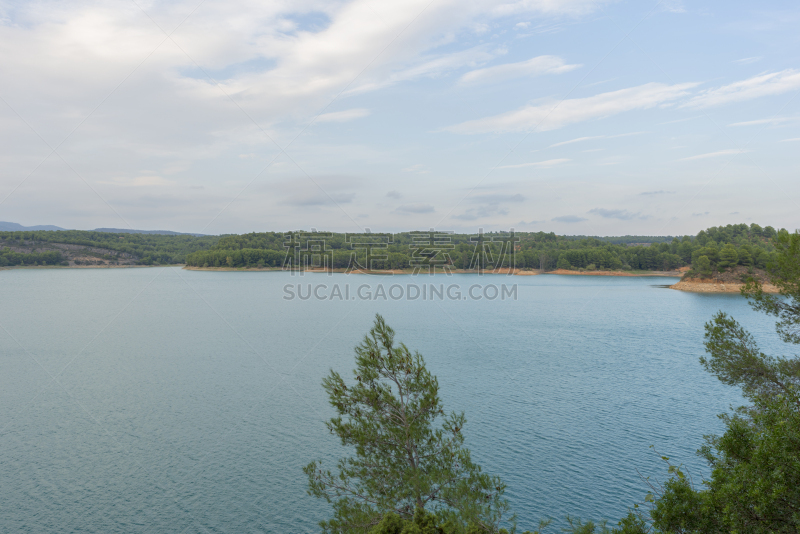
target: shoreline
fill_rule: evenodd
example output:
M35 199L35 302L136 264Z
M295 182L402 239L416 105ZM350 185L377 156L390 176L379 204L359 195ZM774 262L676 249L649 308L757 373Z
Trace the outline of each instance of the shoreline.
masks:
M9 270L59 269L65 270L76 269L116 269L139 268L170 267L183 267L183 264L172 264L168 265L71 265L67 266L59 265L41 265L37 266L31 265L26 265L22 266L18 265L10 266L1 266L0 271Z
M448 272L437 270L433 273L419 272L415 275L481 274L490 275L536 276L541 275L595 276L646 277L680 277L684 273L680 271L652 271L638 272L616 271L573 271L561 269L550 271L527 270L503 268L496 271L486 271L482 273L473 270L459 269L452 269ZM323 274L332 273L339 274L384 276L389 275L414 275L414 271L410 269L400 269L373 271L337 269L326 270L320 269L311 269L303 271L296 270L287 272L317 274ZM252 268L236 267L206 267L184 266L184 270L219 272L280 272L285 270L277 267Z
M746 284L738 283L728 283L712 280L704 281L694 280L686 281L682 280L668 288L686 292L701 293L723 293L740 294L740 290ZM775 294L779 294L779 289L775 286L771 284L763 284L762 286L765 293Z
M290 272L308 274L326 274L330 273L341 274L382 276L393 275L415 275L414 269L400 269L373 271L337 269L326 270L322 269L311 269L303 271L293 270L285 270L279 267L249 267L199 267L182 264L156 265L132 265L71 265L67 266L59 265L25 265L1 266L0 270L30 269L116 269L139 268L179 267L184 270L214 272ZM473 270L459 269L451 269L449 273L438 269L434 273L424 272L417 272L418 276L427 275L467 274L529 276L550 275L585 276L649 277L680 277L683 273L679 271L641 271L637 272L619 271L575 271L560 269L550 271L528 270L503 268L496 271L490 270L479 273Z
M414 275L414 269L400 269L367 271L358 269L354 270L339 268L326 270L322 269L294 270L289 269L285 270L279 267L262 267L264 268L252 267L248 268L242 267L207 267L183 266L183 270L218 272L288 272L308 274L338 274L383 276L392 275ZM496 272L492 271L487 271L482 274L505 275L533 275L544 274L537 271L522 271L518 269L511 270L507 268L503 268ZM479 274L475 271L460 269L451 269L449 273L441 270L437 270L433 273L425 272L418 272L417 275L469 274Z
M608 276L631 277L681 277L684 273L678 270L674 271L650 271L640 272L618 271L574 271L563 269L555 269L557 270L545 272L541 274L550 274L574 276Z
M179 267L185 270L219 272L285 272L280 267L251 268L237 267L197 267L180 264L168 265L78 265L62 266L58 265L36 266L0 266L0 271L20 269L30 270L57 269L132 269L167 267ZM560 269L550 271L526 270L505 268L497 271L487 271L482 275L526 276L549 275L578 276L648 277L681 277L684 273L680 271L648 271L642 272L614 271L575 271ZM693 279L688 281L682 280L667 287L670 289L693 293L739 294L743 283L727 283L712 279L702 280ZM405 275L414 276L414 270L401 270L371 271L336 269L328 271L320 269L302 271L303 274L344 274L382 276ZM771 284L763 284L764 293L779 294L779 289ZM480 274L475 271L460 269L451 269L450 274ZM437 269L435 273L419 272L417 276L449 274ZM289 271L297 274L301 271Z

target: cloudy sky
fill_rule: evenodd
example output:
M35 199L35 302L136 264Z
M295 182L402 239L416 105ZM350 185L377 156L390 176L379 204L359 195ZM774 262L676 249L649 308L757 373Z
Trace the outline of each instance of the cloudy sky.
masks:
M510 229L596 235L694 233L708 226L742 222L800 228L800 7L796 2L549 0L236 0L0 2L0 220L83 229L114 227L221 233L318 228L337 231L432 229L462 231Z

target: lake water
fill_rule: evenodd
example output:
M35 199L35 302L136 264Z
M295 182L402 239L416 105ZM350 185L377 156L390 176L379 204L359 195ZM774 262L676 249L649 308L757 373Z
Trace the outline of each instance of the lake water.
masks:
M660 288L676 279L557 276L516 277L463 275L416 278L317 274L300 277L280 272L201 272L167 268L91 270L9 270L0 272L0 532L192 533L318 532L317 522L329 516L329 506L307 495L303 466L316 457L331 461L345 453L322 423L333 414L319 383L332 367L349 376L354 362L353 351L379 312L397 332L397 338L423 354L430 370L438 376L445 409L466 412L465 434L474 459L488 472L502 476L522 528L533 528L540 518L570 515L618 520L647 490L636 473L664 477L666 468L649 446L690 467L697 480L708 471L695 453L705 434L722 430L716 414L742 402L737 392L702 371L697 358L702 355L703 323L721 308L748 326L767 349L776 349L771 321L755 314L741 296L691 294ZM333 287L384 284L459 284L462 299L286 299L285 284L327 284L326 297ZM517 299L464 299L469 287L517 283Z

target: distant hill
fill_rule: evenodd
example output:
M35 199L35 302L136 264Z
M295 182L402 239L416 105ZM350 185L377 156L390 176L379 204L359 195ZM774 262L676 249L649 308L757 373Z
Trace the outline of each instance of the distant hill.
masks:
M59 227L51 225L23 226L17 223L8 222L4 222L0 221L0 231L62 231L66 229Z
M93 231L110 233L139 234L164 235L189 235L199 237L205 236L207 234L191 233L182 233L173 231L161 230L140 230L130 229L108 228L97 228Z
M0 267L20 265L54 265L85 266L177 264L184 263L186 254L211 248L219 240L219 236L197 236L172 232L168 235L150 232L122 231L117 232L72 230L49 231L27 230L0 231Z
M205 236L207 234L191 233L182 233L173 231L161 230L142 230L130 229L108 228L97 228L92 231L101 232L123 234L139 234L162 235L189 235L197 237ZM47 225L25 226L17 223L0 221L0 231L12 232L15 231L66 231L67 229L52 225Z

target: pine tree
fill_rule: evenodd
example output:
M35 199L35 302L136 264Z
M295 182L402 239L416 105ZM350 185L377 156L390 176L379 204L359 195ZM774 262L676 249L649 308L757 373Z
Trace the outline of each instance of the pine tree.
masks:
M309 494L333 503L334 518L320 523L325 533L368 533L390 513L409 521L420 512L430 513L451 532L496 532L509 505L503 496L505 486L499 478L486 475L471 459L462 431L466 421L463 413L446 415L440 398L438 381L426 368L422 356L417 352L412 354L406 345L395 343L394 332L379 314L372 329L356 349L355 381L349 385L333 369L322 385L338 415L326 423L330 432L338 436L343 446L351 447L356 455L338 460L337 473L323 468L318 460L303 468L309 479Z
M737 265L739 257L736 249L734 245L728 242L720 251L719 256L719 261L717 265L720 270L724 269L728 267L733 267Z

